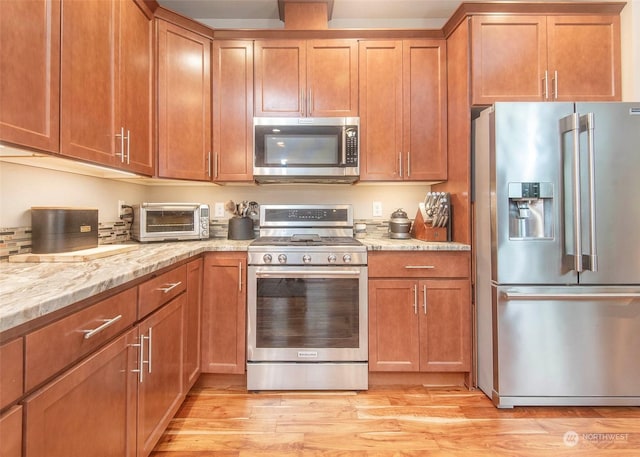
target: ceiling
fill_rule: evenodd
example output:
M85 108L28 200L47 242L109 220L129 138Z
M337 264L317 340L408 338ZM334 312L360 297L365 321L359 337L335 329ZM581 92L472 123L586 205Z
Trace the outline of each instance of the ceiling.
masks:
M440 28L462 2L458 0L334 0L332 19L329 23L329 28ZM274 29L283 28L284 24L279 19L278 0L157 0L160 5L215 28L234 28L243 29L270 28ZM573 2L586 1L619 1L617 0L560 0ZM549 3L553 0L530 0Z

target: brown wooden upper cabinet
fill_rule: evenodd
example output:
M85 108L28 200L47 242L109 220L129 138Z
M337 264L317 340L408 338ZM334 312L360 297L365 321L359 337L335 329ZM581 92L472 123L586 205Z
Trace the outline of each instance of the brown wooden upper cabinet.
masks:
M60 151L63 155L128 170L152 176L154 166L152 144L152 32L151 13L133 0L114 2L64 0L62 4L61 93Z
M212 180L211 89L211 39L164 20L157 19L157 75L158 97L157 125L158 137L158 176L164 178L208 181Z
M327 40L259 40L255 42L254 60L255 66L255 116L284 116L301 117L305 116L324 117L358 116L358 45L356 40Z
M472 101L473 105L487 105L499 101L539 101L550 100L570 101L575 100L616 101L621 100L620 20L618 15L570 16L487 15L471 17Z
M361 140L361 181L437 181L447 179L446 45L444 40L408 40L362 41L359 48Z
M0 140L15 144L53 152L59 152L60 34L60 3L48 0L33 0L31 1L0 1Z
M213 44L212 59L213 91L213 153L214 157L213 174L214 181L225 182L234 182L251 181L253 177L253 41L215 40Z

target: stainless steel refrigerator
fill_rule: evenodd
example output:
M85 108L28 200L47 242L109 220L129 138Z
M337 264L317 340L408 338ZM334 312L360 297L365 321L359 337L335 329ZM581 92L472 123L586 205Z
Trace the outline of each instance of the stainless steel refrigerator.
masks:
M482 111L473 124L473 175L476 278L475 284L476 352L478 386L500 407L523 405L640 405L640 103L582 103L538 102L530 103L499 103Z

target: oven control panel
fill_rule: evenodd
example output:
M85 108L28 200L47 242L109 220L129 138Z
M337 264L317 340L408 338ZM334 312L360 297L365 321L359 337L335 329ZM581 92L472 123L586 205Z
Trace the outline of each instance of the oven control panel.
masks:
M320 252L302 251L297 251L277 252L276 250L267 252L263 251L249 251L248 256L248 263L251 265L303 265L326 265L330 266L335 265L343 266L350 265L367 265L367 254L366 250L362 252L352 251L345 249L336 248L332 250L324 250Z

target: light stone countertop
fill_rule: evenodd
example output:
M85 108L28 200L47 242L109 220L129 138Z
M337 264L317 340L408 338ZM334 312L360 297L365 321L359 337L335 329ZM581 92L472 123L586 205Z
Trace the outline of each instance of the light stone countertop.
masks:
M204 252L223 251L245 251L252 240L239 241L223 239L212 240L140 244L136 250L85 262L69 263L0 263L0 334L13 328L61 309L67 306ZM384 235L375 234L360 240L369 251L380 250L470 250L470 246L458 243L425 242L418 240L393 240Z

